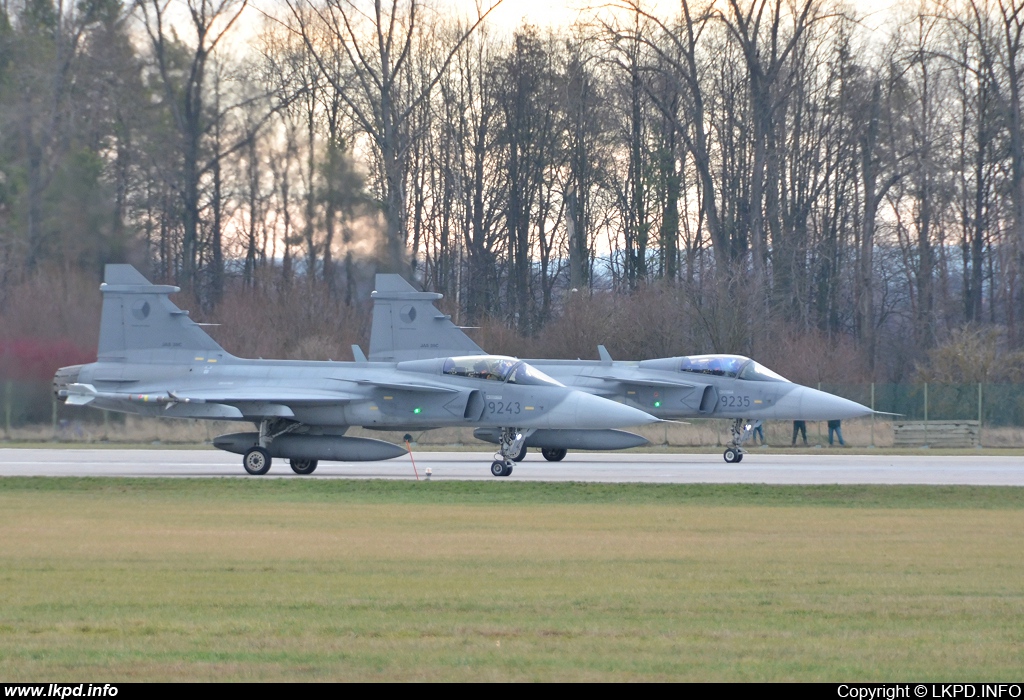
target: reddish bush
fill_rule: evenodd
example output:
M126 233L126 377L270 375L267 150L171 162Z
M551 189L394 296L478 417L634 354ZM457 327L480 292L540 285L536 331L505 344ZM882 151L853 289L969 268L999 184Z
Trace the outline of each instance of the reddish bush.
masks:
M20 338L13 340L0 340L0 379L16 381L50 381L59 367L96 361L96 350L86 350L65 339Z

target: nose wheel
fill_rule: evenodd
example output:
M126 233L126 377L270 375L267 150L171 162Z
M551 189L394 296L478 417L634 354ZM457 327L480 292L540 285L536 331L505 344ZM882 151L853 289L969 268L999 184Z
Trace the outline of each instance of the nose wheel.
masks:
M500 477L506 477L512 474L513 466L511 460L507 462L498 460L494 460L491 465L491 472L493 476Z
M726 463L737 463L742 461L744 453L741 449L730 447L725 450L723 456Z

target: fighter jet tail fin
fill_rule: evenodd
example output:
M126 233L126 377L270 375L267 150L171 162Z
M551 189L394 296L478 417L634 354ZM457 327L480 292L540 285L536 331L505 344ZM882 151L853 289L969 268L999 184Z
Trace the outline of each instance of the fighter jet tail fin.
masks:
M483 350L444 314L433 305L444 296L440 294L418 291L401 276L394 274L378 274L372 298L374 303L369 356L370 361L394 362L450 356L484 354Z
M106 265L104 282L101 288L103 303L98 350L99 361L125 360L144 361L157 358L154 352L194 355L200 353L211 361L231 356L182 310L169 300L169 295L180 291L178 287L167 285L154 285L130 264Z

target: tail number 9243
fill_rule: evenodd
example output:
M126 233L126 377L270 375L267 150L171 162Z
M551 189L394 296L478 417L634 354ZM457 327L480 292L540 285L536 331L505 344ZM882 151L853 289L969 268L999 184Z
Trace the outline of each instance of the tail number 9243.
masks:
M521 406L520 402L489 401L487 405L488 411L493 414L500 415L517 415L521 413Z

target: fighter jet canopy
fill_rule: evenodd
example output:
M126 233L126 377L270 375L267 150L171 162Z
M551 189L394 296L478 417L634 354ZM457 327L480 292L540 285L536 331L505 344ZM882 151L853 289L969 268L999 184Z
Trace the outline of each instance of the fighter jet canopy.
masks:
M741 380L787 382L790 381L747 357L735 355L698 355L681 358L679 370L685 372L743 379Z
M448 375L459 376L525 385L538 385L559 386L563 385L525 362L511 357L487 355L474 355L448 358L443 364L442 373Z

